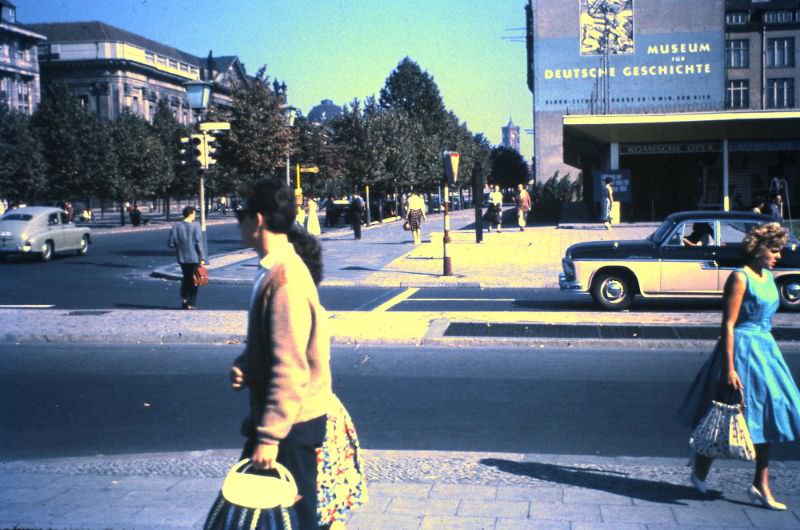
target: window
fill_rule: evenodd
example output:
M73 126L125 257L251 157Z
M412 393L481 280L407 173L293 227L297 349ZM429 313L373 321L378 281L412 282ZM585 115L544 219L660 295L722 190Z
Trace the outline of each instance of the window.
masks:
M153 52L147 51L145 53L146 61L150 63L155 63L155 55Z
M728 40L726 43L726 68L749 68L749 40L743 39L741 40Z
M750 229L761 224L757 221L720 221L720 230L719 234L720 238L720 246L741 245L745 236Z
M779 79L767 79L767 108L790 108L794 107L794 79L790 78L783 78Z
M786 38L773 38L767 39L767 48L766 53L767 63L767 67L774 68L794 67L794 38L788 37Z
M88 108L89 104L89 96L87 95L78 95L77 98L79 105L83 108Z
M185 63L180 63L180 70L184 72L190 71L189 70L189 66Z
M764 22L772 24L775 23L791 23L794 19L792 10L786 9L781 9L779 10L769 10L764 13Z
M749 80L728 80L726 88L726 97L725 104L727 109L736 109L749 108L750 104L749 99Z
M59 212L61 224L63 224L64 225L69 223L69 219L67 213L63 212Z
M163 65L167 65L167 61L168 61L167 57L159 55L157 57L157 61L158 63Z
M687 221L678 226L666 243L667 246L672 246L676 247L683 246L714 246L715 242L713 221Z
M749 13L746 11L731 11L726 13L726 24L731 25L741 25L749 23Z
M48 225L52 226L60 224L59 223L59 214L57 213L50 213L48 217Z
M171 68L178 69L178 63L177 61L173 59L169 59L169 65Z

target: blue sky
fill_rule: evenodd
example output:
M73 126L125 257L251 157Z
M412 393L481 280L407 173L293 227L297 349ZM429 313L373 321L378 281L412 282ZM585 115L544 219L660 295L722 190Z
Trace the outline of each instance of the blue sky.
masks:
M287 82L290 102L306 113L323 99L332 99L337 105L378 94L391 70L407 55L435 78L446 105L475 132L483 132L492 143L500 143L500 129L511 117L523 130L531 128L531 95L526 86L524 43L502 40L506 35L524 36L524 30L506 31L525 26L524 11L525 0L475 0L471 2L444 0L53 0L14 0L20 23L99 20L204 58L211 49L215 55L237 55L250 73L267 64L269 75ZM531 158L531 137L522 131L522 155Z

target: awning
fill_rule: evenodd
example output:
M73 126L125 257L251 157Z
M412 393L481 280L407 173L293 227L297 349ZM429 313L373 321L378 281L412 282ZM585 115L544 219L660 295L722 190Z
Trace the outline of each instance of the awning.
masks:
M738 111L660 114L582 115L567 115L563 117L564 162L579 168L582 156L595 153L607 153L609 144L615 143L670 142L694 142L730 140L757 140L761 141L794 140L800 138L800 111Z

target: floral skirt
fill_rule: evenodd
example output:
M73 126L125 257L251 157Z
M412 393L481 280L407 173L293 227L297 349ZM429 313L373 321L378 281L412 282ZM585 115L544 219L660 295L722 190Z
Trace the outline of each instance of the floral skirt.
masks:
M326 525L338 521L345 521L350 512L366 504L368 499L366 481L357 433L351 418L343 404L334 395L334 404L327 416L326 434L322 446L317 449L317 509L320 525Z

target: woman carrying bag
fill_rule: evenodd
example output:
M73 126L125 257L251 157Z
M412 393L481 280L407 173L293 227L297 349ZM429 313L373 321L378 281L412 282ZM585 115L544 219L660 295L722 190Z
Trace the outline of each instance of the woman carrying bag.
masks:
M793 441L800 438L800 392L771 333L771 319L779 306L779 294L771 272L788 238L786 231L778 223L767 223L754 228L748 233L743 242L745 265L731 274L726 283L723 298L722 335L712 355L698 374L679 411L679 421L693 428L704 421L713 401L726 389L742 397L743 413L750 438L755 446L755 477L747 492L752 501L772 510L785 510L787 506L775 500L769 485L769 471L770 449L772 443ZM706 479L714 458L693 453L693 469L690 479L693 486L703 495L707 490Z
M414 245L419 245L421 242L421 225L424 220L426 220L425 209L426 208L425 203L421 196L416 192L412 192L408 199L408 203L406 221L412 233Z
M279 181L265 180L256 184L247 200L245 209L237 212L243 243L257 251L260 258L260 270L253 289L249 313L246 350L234 363L230 373L232 386L236 391L248 386L250 397L250 412L243 425L242 432L247 438L241 458L250 459L254 471L270 469L277 463L284 465L293 477L300 498L293 508L302 530L325 529L345 519L349 512L366 502L366 488L355 429L346 411L331 390L330 339L327 332L327 315L320 304L316 285L308 268L287 235L295 224L296 208L291 190Z

